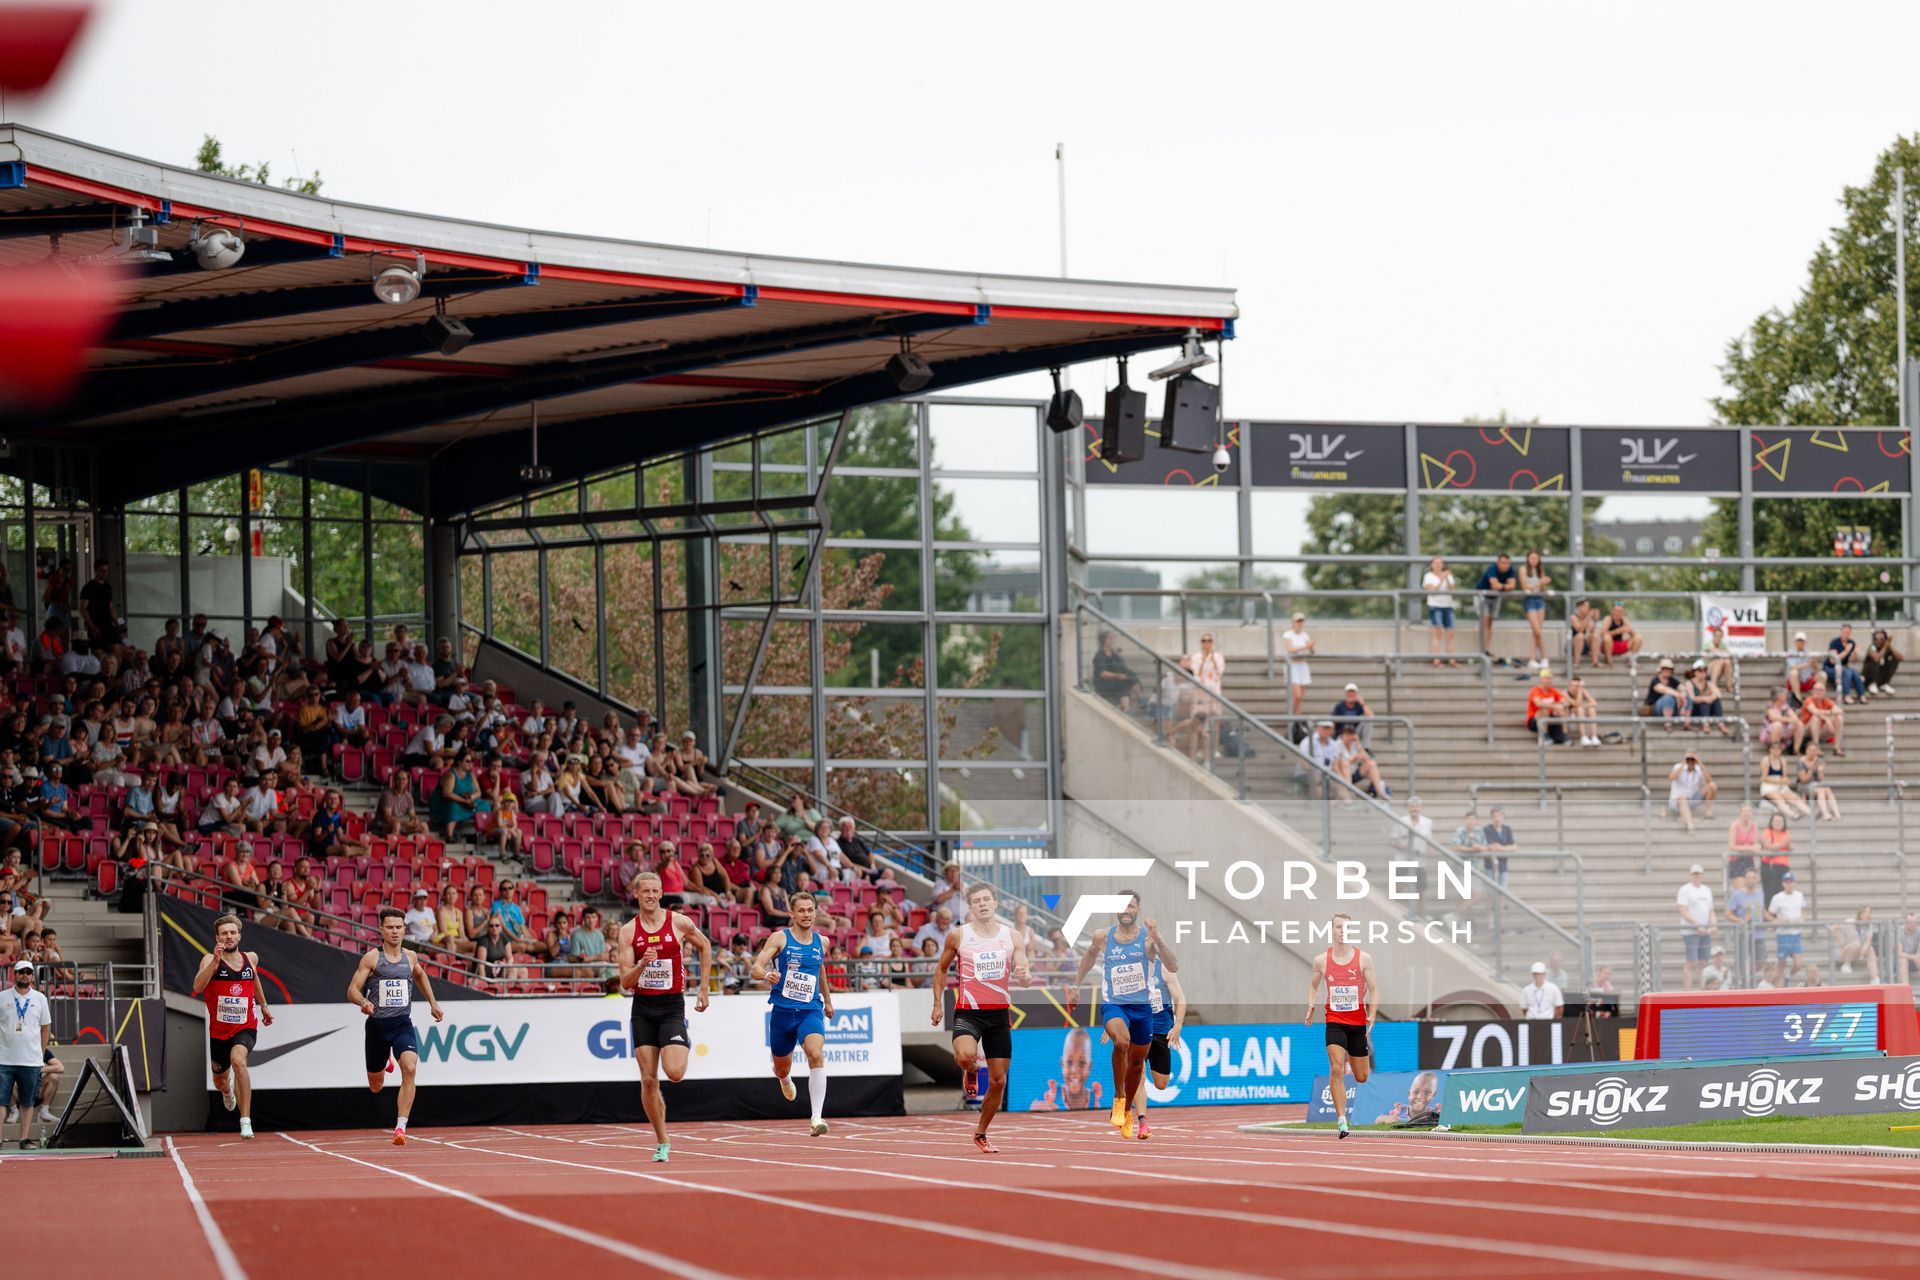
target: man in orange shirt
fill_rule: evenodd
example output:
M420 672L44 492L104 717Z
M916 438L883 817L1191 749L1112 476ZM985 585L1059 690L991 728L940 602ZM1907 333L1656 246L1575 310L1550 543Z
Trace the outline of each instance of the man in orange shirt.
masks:
M1550 669L1542 667L1539 672L1536 682L1529 690L1527 708L1527 728L1537 734L1544 733L1555 745L1564 745L1567 739L1562 719L1564 708L1564 695L1553 683Z
M1811 738L1817 742L1831 739L1835 756L1845 756L1842 741L1844 713L1828 693L1825 675L1815 674L1812 692L1801 701L1800 716L1809 729Z

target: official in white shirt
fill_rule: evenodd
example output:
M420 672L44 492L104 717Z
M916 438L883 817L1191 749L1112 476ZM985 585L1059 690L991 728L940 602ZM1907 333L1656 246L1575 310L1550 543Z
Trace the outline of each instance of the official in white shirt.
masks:
M1536 962L1531 966L1532 982L1521 989L1524 1017L1530 1020L1557 1020L1562 1016L1564 1009L1564 997L1559 987L1547 980L1546 967L1543 962Z
M0 1009L0 1099L10 1099L18 1088L20 1123L19 1148L26 1150L39 1147L31 1132L38 1110L41 1069L51 1037L51 1013L46 997L34 988L34 964L25 958L14 963L14 985L5 995L6 1006Z

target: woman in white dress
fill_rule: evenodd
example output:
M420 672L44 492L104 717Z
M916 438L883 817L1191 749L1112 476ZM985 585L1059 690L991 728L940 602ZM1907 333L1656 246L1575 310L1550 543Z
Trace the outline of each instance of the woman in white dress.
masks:
M1308 659L1314 652L1313 640L1306 630L1304 613L1294 612L1290 628L1281 636L1287 664L1287 677L1291 692L1291 713L1295 718L1303 714L1304 698L1311 679Z

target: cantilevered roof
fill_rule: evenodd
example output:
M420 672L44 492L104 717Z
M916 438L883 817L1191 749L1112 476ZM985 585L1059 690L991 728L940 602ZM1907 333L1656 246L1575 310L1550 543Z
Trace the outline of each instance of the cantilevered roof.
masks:
M0 125L0 269L50 257L115 254L133 210L144 210L173 261L135 265L127 307L91 358L89 375L60 416L12 433L46 444L98 450L96 502L106 507L246 467L311 456L419 457L433 462L435 515L446 516L513 495L537 402L543 460L560 480L899 394L881 368L906 337L935 370L929 393L1005 375L1169 346L1191 329L1229 337L1237 311L1232 290L994 275L740 254L515 228L351 204L146 161L13 125ZM240 233L245 256L229 269L203 270L187 247L195 225ZM377 302L369 284L377 271L424 259L427 275L419 300L401 306ZM472 328L473 342L451 357L436 350L425 326L440 306Z

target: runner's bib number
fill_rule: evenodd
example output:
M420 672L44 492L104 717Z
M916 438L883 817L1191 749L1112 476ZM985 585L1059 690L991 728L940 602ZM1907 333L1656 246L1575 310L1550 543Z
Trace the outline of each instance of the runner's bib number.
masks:
M781 994L786 999L802 1003L811 1003L815 997L817 989L817 975L797 969L791 969L786 974Z
M1150 993L1150 1006L1153 1013L1157 1014L1162 1012L1164 1007L1163 992L1157 983Z
M998 982L1004 980L1006 973L1006 953L995 951L981 951L975 953L973 967L975 977L984 982Z
M1357 985L1330 985L1330 1009L1337 1012L1356 1012L1360 1006L1360 989Z
M1146 990L1145 964L1136 962L1115 966L1111 971L1111 980L1112 992L1114 996L1134 995Z
M645 963L638 980L638 987L643 990L654 991L671 991L673 984L673 965L671 959L655 959Z
M250 1002L246 996L223 995L218 998L216 1009L216 1020L223 1024L236 1025L243 1024L247 1021Z
M385 1009L395 1009L409 1007L410 979L382 979L379 984L378 1007Z

